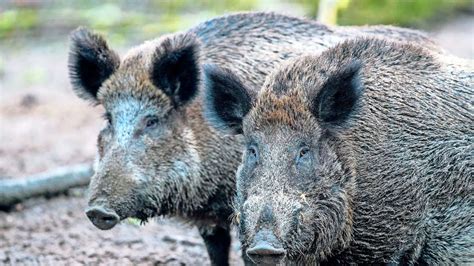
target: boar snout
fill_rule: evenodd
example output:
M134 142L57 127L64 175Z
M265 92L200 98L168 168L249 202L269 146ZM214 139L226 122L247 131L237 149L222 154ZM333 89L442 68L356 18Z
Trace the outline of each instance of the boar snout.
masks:
M248 257L253 261L258 264L273 265L281 263L284 258L286 254L285 250L282 246L281 242L279 241L271 230L267 229L262 229L256 233L253 244L246 252Z
M117 215L115 211L109 210L101 206L92 206L85 210L85 212L90 221L98 228L102 230L108 230L114 227L120 220L119 216Z
M246 252L248 257L256 263L259 264L267 264L274 265L280 263L285 258L286 252L283 246L274 233L272 229L275 227L275 219L274 214L272 208L270 204L266 204L263 208L258 221L258 228L256 232L251 245Z

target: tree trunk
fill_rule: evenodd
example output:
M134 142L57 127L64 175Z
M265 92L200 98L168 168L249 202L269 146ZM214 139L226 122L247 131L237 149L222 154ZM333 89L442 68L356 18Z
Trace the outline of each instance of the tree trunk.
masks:
M33 197L44 196L50 196L65 192L72 187L84 186L88 185L90 178L93 174L93 170L91 165L79 165L75 166L61 168L54 171L44 173L19 179L0 180L0 209L9 209L15 204Z

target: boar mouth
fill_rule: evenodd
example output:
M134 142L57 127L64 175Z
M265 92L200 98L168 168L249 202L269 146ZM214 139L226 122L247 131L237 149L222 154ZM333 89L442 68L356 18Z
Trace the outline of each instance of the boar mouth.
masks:
M144 209L136 212L132 217L137 219L140 220L140 225L145 225L147 222L148 224L149 219L154 217L155 215L155 213L150 213L153 211L149 209Z
M148 223L149 219L157 216L161 216L165 214L167 212L166 211L162 209L164 208L158 209L151 207L145 207L135 211L133 214L123 218L124 220L128 217L136 218L136 219L140 220L140 225L144 225Z

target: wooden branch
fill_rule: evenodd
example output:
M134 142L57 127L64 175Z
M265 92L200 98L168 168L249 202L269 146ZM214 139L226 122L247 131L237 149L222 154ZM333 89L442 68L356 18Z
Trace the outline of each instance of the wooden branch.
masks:
M14 179L0 180L0 209L9 209L15 204L30 198L41 196L50 196L65 192L72 187L84 186L88 185L90 178L93 174L93 170L91 165L76 165L78 166L64 167L53 171L40 174L19 179Z

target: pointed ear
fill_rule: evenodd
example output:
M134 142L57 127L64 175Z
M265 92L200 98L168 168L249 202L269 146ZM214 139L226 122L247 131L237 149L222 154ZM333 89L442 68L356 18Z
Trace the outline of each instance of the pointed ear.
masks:
M105 40L100 35L95 34L84 28L80 27L72 32L70 39L71 40L68 64L69 70L69 76L74 90L79 97L97 103L97 93L103 82L119 67L120 61L119 56L109 48Z
M212 65L206 65L204 69L205 81L204 106L205 117L210 124L217 129L229 134L243 134L242 123L244 117L250 110L252 106L254 97L254 93L246 87L243 83L235 74L228 70Z
M199 44L195 36L190 34L186 34L165 40L157 49L153 55L151 71L150 77L153 84L166 93L172 100L176 108L182 106L191 101L197 94L199 87L201 76L199 57Z
M354 111L357 104L362 94L363 90L360 78L361 63L358 61L353 61L335 73L332 73L324 84L319 92L313 100L311 104L311 110L317 119L323 124L327 126L343 126L350 116Z

